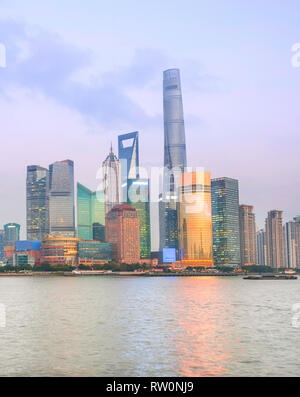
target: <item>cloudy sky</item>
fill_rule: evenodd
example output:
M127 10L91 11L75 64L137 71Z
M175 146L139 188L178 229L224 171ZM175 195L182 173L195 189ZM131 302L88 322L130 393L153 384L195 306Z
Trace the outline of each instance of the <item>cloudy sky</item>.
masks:
M117 152L117 134L140 130L140 161L143 166L161 165L163 160L162 73L164 69L176 67L181 69L185 116L188 162L190 166L204 166L214 177L227 176L240 179L240 203L255 205L258 226L262 226L268 209L282 209L286 221L300 213L299 139L300 117L299 105L300 91L300 68L291 67L292 45L300 41L299 0L266 0L262 1L218 0L110 0L59 0L0 0L0 42L6 46L6 68L0 68L0 107L1 129L0 184L1 188L0 225L12 221L21 223L25 232L25 189L26 165L33 164L47 166L54 161L69 158L75 161L76 179L93 190L97 187L96 172L107 154L111 140Z

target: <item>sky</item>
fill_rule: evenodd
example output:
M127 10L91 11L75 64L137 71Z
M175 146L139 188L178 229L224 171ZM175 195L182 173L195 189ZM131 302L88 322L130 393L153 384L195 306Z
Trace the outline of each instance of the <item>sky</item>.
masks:
M109 1L97 0L73 1L65 0L0 0L0 43L6 48L6 68L0 68L0 112L1 128L0 185L0 226L8 222L21 223L25 238L26 200L26 166L32 164L47 166L57 160L72 159L75 163L75 179L95 191L98 184L96 173L108 153L111 142L117 153L117 135L138 130L140 134L140 164L146 167L163 165L163 149L162 74L164 69L179 68L181 73L185 119L188 166L203 167L215 177L228 176L240 181L240 203L254 205L259 227L263 227L267 211L274 209L283 210L285 222L300 214L299 135L300 119L299 105L300 87L300 68L292 67L292 45L300 41L299 1L266 0L262 1L218 0L151 0L113 0ZM153 249L157 248L157 228L153 227Z

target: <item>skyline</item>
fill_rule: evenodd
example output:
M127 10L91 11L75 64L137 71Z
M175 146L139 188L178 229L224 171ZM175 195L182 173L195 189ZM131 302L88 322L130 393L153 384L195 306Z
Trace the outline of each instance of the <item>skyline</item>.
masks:
M0 217L2 223L16 222L21 224L24 236L26 211L25 204L25 184L26 166L30 164L44 165L67 158L74 160L76 173L74 178L92 190L97 188L96 172L107 154L111 140L116 152L118 135L133 131L140 132L140 156L145 166L162 165L163 151L156 151L152 141L163 148L163 125L161 72L172 67L178 67L181 71L186 129L187 151L190 166L202 166L215 177L231 177L240 181L240 203L254 206L258 227L263 227L267 212L273 209L284 210L284 221L289 221L299 214L297 199L300 193L297 155L299 115L297 107L297 89L300 83L300 69L292 68L290 61L292 44L299 41L300 34L296 16L300 6L293 2L286 6L275 3L238 5L238 14L230 1L227 5L215 5L224 17L215 16L203 3L189 2L198 12L198 26L192 12L185 10L176 1L170 14L178 23L186 25L187 16L192 21L186 32L176 30L170 17L167 22L166 36L158 41L152 25L158 2L146 6L148 13L144 32L138 39L135 35L144 21L142 15L134 29L130 16L121 3L116 17L125 16L124 20L111 37L112 42L101 40L108 29L107 23L91 32L96 27L93 13L102 20L113 14L108 4L102 8L92 1L88 2L81 18L76 3L70 11L72 18L61 28L59 19L54 23L53 5L46 4L47 14L40 4L33 13L31 0L24 6L18 4L18 13L14 8L14 2L1 1L0 41L7 45L7 69L0 69L0 115L2 120L3 142L7 150L1 157L0 181L3 187ZM157 22L160 27L169 1L161 6ZM191 39L199 36L199 47L191 49ZM81 102L71 100L71 94L83 94ZM240 43L234 42L236 28L243 39ZM54 2L59 10L67 10L69 2L59 5ZM289 25L279 19L281 15L288 15ZM136 5L135 13L139 14L141 9L137 2L129 2ZM238 23L237 27L228 26L232 18ZM83 30L81 39L74 33L75 27L77 31ZM270 12L270 20L263 13L267 7ZM86 20L91 21L91 28L79 29L87 26ZM182 20L178 20L179 11L183 11ZM252 32L253 22L257 33ZM150 31L154 35L151 44ZM211 21L214 31L209 26Z

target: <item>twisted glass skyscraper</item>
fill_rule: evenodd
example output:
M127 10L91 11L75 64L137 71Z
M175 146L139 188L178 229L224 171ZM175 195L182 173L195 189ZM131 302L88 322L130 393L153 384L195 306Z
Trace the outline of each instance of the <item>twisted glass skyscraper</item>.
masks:
M181 179L181 174L184 170L187 164L186 153L185 132L181 86L180 73L179 69L169 69L164 72L163 77L163 96L164 118L164 168L163 193L159 203L160 217L160 251L164 248L174 248L178 250L178 234L177 211L177 204L178 190Z

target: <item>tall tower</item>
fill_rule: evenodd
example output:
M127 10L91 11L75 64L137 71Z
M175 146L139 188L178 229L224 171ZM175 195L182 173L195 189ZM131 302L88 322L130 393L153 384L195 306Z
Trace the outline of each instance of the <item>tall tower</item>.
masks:
M241 259L241 265L253 265L257 263L256 242L256 228L255 215L253 211L253 206L245 205L240 205L239 210L240 237Z
M121 170L121 186L122 202L127 203L128 199L128 179L137 179L139 176L139 136L138 132L134 132L125 134L118 136L118 152Z
M225 177L213 179L211 183L212 195L212 212L213 234L213 247L214 261L215 265L240 265L240 247L239 224L239 189L238 180Z
M284 248L283 232L282 219L282 215L283 211L273 210L268 212L268 216L266 219L266 264L273 268L281 268L285 267Z
M14 244L16 241L20 240L20 225L15 223L9 223L5 225L4 226L4 242L5 246L9 246Z
M179 69L170 69L163 72L163 99L164 121L164 169L163 192L160 198L160 251L164 248L174 248L178 249L178 233L177 212L178 190L181 180L181 174L187 166L184 118L182 98L181 82Z
M49 234L49 174L48 169L35 165L27 166L26 193L26 203L27 225L27 240L41 240Z
M266 237L264 229L260 229L256 234L257 248L257 264L263 266L267 265L266 264Z
M75 237L75 216L74 193L74 163L70 160L65 160L63 161L59 161L54 163L49 166L49 178L50 200L49 204L50 234L57 237Z
M92 217L92 202L93 192L81 184L77 182L77 231L78 237L87 240L93 240Z
M116 205L120 204L121 200L120 181L120 163L117 157L114 155L112 146L109 154L103 163L102 168L103 166L104 197L105 195L105 215Z

